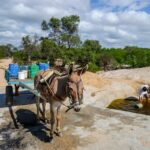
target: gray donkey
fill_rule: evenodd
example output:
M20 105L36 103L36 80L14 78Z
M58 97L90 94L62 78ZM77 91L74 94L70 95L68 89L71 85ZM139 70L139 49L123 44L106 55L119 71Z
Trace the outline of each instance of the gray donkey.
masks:
M75 68L74 65L70 65L67 73L63 75L58 75L54 73L50 73L51 71L52 70L43 71L39 71L41 72L37 73L34 79L34 85L35 87L44 99L41 99L43 108L43 112L42 115L44 122L46 119L45 111L46 103L47 101L50 105L50 125L51 123L50 137L53 138L54 130L54 125L56 120L56 132L55 130L56 135L61 136L60 126L61 114L60 109L67 97L69 97L69 100L70 104L69 109L73 108L76 112L80 111L80 106L83 102L83 92L84 88L81 76L84 72L85 73L88 67L87 65L80 67ZM57 111L56 116L54 110L55 108L55 106ZM39 82L44 79L42 78L45 78L45 82ZM47 76L49 76L49 74L53 74L48 78L47 80ZM39 118L39 112L37 115L37 118Z

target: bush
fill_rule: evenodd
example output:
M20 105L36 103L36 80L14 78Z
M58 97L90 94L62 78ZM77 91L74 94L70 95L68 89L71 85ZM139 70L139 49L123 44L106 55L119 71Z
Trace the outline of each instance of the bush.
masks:
M89 67L88 70L92 72L95 72L100 71L100 67L93 63L89 63Z
M13 55L13 61L16 62L21 65L24 64L28 63L27 62L27 54L23 51L16 51L18 52L14 52Z

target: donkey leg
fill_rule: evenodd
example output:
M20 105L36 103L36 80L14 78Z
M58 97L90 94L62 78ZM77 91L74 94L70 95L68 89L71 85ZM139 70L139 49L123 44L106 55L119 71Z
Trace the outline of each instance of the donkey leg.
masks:
M51 116L50 120L51 128L50 133L50 137L53 138L54 131L55 117L54 111L54 107L52 103L50 103L50 116Z
M47 123L46 112L46 101L44 99L42 102L43 114L42 113L43 120L46 124Z
M62 136L61 129L60 131L60 126L61 114L60 110L61 106L61 105L57 107L57 111L56 122L56 135L61 136Z
M36 103L37 111L37 119L39 122L39 116L40 104L40 99L37 95L36 99Z

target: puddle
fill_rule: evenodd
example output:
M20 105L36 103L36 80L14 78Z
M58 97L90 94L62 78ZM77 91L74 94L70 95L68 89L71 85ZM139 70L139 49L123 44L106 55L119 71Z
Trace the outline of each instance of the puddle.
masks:
M145 101L143 103L144 107L143 105L143 108L139 109L134 106L138 103L138 100L135 98L132 99L132 98L128 99L117 99L113 101L112 102L108 107L108 108L113 109L121 110L125 111L134 112L132 113L137 113L141 114L150 115L150 99L148 103Z

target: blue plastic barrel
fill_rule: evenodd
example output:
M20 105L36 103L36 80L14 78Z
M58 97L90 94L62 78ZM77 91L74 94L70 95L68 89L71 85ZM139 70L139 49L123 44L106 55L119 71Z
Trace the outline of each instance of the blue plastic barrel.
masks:
M9 68L10 76L12 77L16 77L17 79L18 76L19 68L18 64L9 64Z
M45 70L49 69L49 65L45 63Z
M45 70L49 69L49 65L45 63L39 63L39 69L41 70Z

